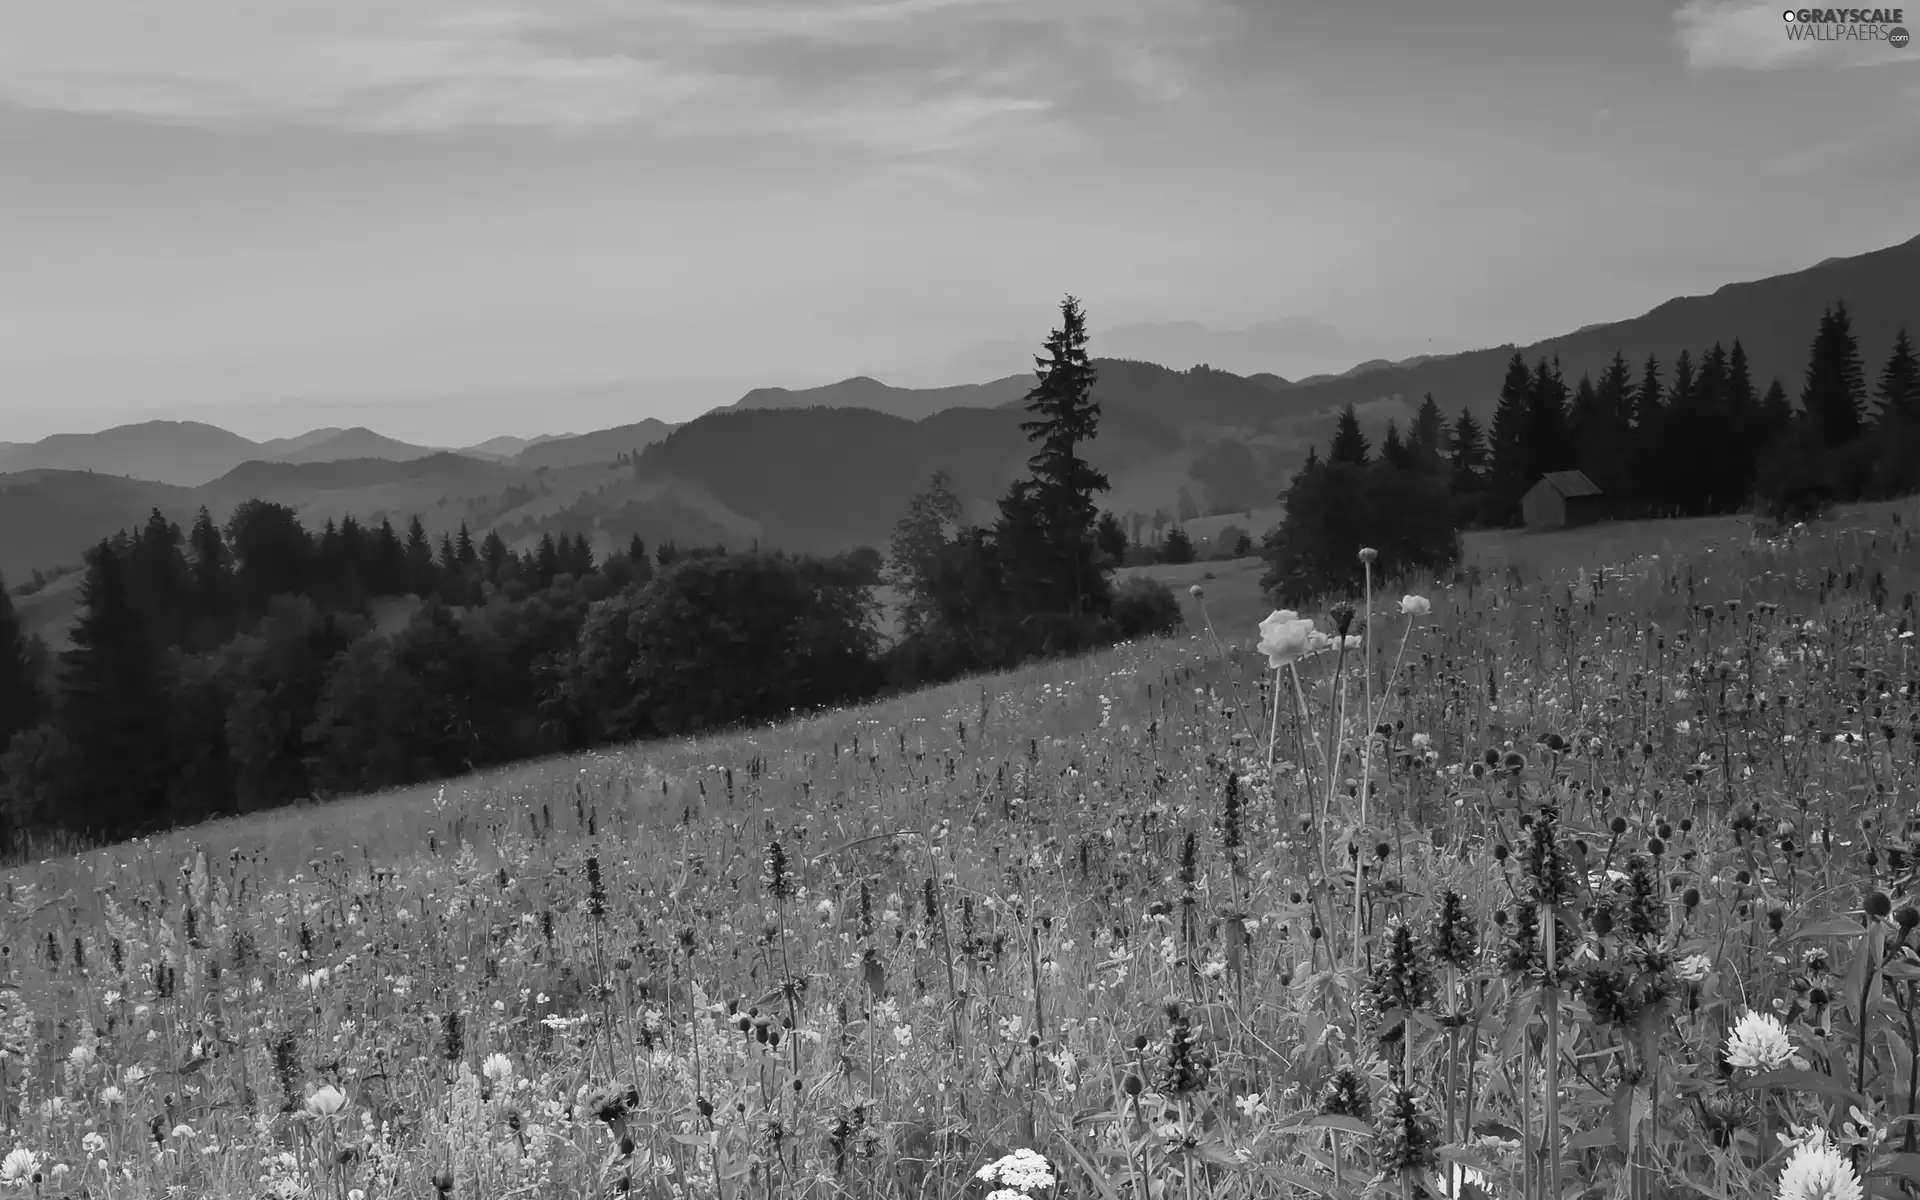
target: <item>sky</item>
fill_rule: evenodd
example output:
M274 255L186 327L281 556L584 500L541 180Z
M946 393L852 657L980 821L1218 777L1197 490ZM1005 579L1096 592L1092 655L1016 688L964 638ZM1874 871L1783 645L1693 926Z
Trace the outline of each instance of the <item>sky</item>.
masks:
M1920 230L1920 47L1789 42L1776 0L1446 0L274 0L0 0L0 443L155 417L207 419L257 439L348 423L439 445L692 415L756 385L811 386L861 373L912 386L978 381L1025 368L1069 292L1085 300L1098 354L1150 343L1159 354L1219 352L1213 365L1297 376L1376 357L1519 343L1642 312L1665 299L1905 241Z

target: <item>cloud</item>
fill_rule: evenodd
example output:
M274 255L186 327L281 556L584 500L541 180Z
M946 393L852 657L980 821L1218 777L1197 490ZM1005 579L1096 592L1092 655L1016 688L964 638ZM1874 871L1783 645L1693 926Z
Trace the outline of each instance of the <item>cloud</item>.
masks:
M581 132L632 127L675 136L725 134L785 136L891 153L940 149L1018 129L1041 132L1095 97L1106 103L1166 103L1187 94L1209 48L1231 32L1231 0L277 0L0 0L0 102L38 109L210 128L298 126L377 133L437 133L477 127Z
M1898 51L1883 41L1795 40L1789 36L1782 13L1787 6L1776 0L1686 0L1674 14L1675 39L1686 53L1689 68L1696 70L1730 69L1773 70L1801 67L1895 65L1908 61L1912 50Z

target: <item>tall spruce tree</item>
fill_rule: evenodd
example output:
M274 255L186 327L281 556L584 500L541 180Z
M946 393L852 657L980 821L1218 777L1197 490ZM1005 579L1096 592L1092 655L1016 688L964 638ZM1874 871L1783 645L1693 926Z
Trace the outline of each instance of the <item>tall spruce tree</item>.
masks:
M1369 461L1370 445L1363 433L1357 417L1355 406L1350 401L1342 410L1336 422L1335 432L1330 445L1328 459L1330 463L1363 466Z
M13 736L37 723L45 712L45 697L36 674L34 659L4 579L0 577L0 755L4 753Z
M1463 406L1460 414L1453 423L1448 439L1448 459L1455 473L1462 476L1476 476L1485 468L1487 451L1484 429L1470 408Z
M74 648L61 654L60 726L74 753L76 776L68 781L81 806L69 810L70 829L119 838L157 825L167 812L170 768L169 709L164 662L145 618L135 607L128 567L129 540L124 537L99 543L88 555L79 618L69 635Z
M1432 393L1428 392L1424 396L1411 425L1408 443L1409 449L1417 460L1427 464L1436 464L1446 457L1448 432L1446 420Z
M1877 420L1885 427L1920 425L1920 367L1904 327L1898 333L1890 355L1880 374L1876 391L1878 402Z
M1029 461L1030 487L1003 507L1003 520L1028 525L1027 552L1013 566L1055 598L1051 609L1078 618L1088 611L1103 611L1107 603L1106 572L1092 539L1099 511L1094 496L1110 489L1108 478L1083 457L1083 446L1097 435L1101 409L1091 394L1097 377L1088 354L1085 315L1079 300L1069 295L1061 302L1061 324L1050 334L1044 355L1035 357L1038 381L1024 399L1031 418L1020 426L1030 441L1040 443L1040 450ZM1016 532L1010 541L1023 540Z
M1383 437L1381 449L1381 460L1391 466L1402 469L1411 463L1411 454L1401 437L1397 422L1390 418Z
M1832 450L1852 442L1864 430L1867 396L1864 371L1857 340L1851 329L1850 318L1843 301L1825 311L1810 349L1806 378L1801 395L1801 406L1808 415L1823 446Z
M1517 349L1509 362L1493 415L1489 446L1490 467L1487 483L1489 524L1500 526L1513 524L1519 519L1521 498L1537 479L1529 477L1530 457L1528 412L1533 377Z

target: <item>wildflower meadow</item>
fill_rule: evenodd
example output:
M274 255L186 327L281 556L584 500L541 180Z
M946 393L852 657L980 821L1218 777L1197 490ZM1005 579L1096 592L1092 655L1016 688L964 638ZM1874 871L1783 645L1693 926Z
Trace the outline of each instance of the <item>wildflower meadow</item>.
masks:
M1308 1196L1850 1200L1920 1191L1920 913L1911 894L1920 847L1920 662L1913 654L1917 508L1906 503L1705 550L1494 580L1378 579L1354 599L1226 622L1196 583L1186 633L783 724L542 763L429 788L205 826L9 872L0 963L0 1193L49 1197L644 1197L1186 1200Z

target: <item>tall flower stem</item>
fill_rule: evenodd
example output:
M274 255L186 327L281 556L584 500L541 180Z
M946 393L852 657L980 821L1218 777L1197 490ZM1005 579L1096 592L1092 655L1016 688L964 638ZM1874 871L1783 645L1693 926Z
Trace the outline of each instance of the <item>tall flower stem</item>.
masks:
M1544 925L1544 956L1546 965L1545 1020L1545 1092L1543 1109L1547 1154L1547 1183L1542 1195L1557 1200L1562 1186L1559 1114L1558 991L1556 957L1556 909L1551 905L1542 905L1541 918Z
M1375 712L1372 699L1371 586L1371 551L1361 551L1365 578L1362 657L1364 678L1363 697L1363 711L1369 719L1363 730L1362 775L1360 793L1359 829L1366 830L1371 786L1370 773L1371 755L1375 725L1371 723ZM1353 890L1354 919L1352 944L1355 969L1360 967L1363 932L1363 889L1365 854L1356 854L1354 861ZM1411 1024L1406 1029L1407 1041L1411 1040Z

